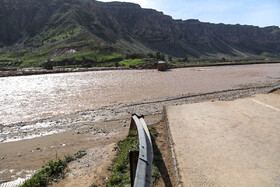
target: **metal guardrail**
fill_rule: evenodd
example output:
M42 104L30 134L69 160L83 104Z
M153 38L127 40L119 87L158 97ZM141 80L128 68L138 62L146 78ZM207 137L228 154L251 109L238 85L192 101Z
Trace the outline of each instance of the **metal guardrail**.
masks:
M130 130L139 132L138 133L139 141L139 152L135 152L135 151L130 152L130 156L131 176L131 186L138 187L149 187L151 186L152 164L153 155L152 142L151 137L143 116L138 117L137 115L132 115L130 127Z
M278 90L279 88L280 90L280 86L275 86L277 87L273 87L268 93L271 93Z

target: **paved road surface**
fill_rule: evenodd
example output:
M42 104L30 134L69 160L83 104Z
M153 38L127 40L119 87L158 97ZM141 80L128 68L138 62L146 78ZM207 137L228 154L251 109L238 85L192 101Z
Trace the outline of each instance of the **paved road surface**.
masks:
M177 106L171 106L167 108L167 114L172 138L175 144L174 149L176 156L181 180L185 186L280 186L280 92L266 95L256 95L255 97L230 101L207 102Z

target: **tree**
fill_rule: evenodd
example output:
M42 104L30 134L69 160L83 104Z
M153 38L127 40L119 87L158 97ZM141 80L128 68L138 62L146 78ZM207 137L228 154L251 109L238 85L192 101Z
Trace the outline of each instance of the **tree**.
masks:
M145 55L141 53L130 53L125 55L127 56L124 58L129 59L140 59L145 57Z
M51 60L49 59L43 64L43 68L49 70L53 70L53 64Z
M152 53L148 53L147 56L149 58L154 58L154 54Z
M188 57L186 55L185 58L184 57L183 62L188 62Z
M173 60L171 55L168 56L168 61L172 62L172 60Z
M159 60L163 60L164 62L165 58L165 55L160 53L161 52L157 52L156 54L156 58Z

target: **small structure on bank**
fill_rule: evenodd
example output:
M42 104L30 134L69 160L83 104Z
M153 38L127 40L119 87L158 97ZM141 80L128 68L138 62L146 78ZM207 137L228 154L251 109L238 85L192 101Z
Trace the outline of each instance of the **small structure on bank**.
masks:
M157 65L158 71L166 71L167 67L167 65L165 61L158 61L158 67Z

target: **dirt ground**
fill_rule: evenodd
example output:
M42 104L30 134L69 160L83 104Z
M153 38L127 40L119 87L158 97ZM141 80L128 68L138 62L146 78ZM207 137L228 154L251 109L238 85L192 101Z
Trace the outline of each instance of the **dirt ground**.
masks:
M260 93L266 93L274 86L279 85L279 81L260 85L244 85L237 89L227 90L215 92L199 94L190 94L161 98L118 104L108 107L102 107L96 110L79 112L69 115L41 119L27 122L23 122L5 126L0 126L2 142L0 146L0 183L1 187L9 182L14 181L11 185L16 184L15 180L19 178L25 178L29 176L50 160L54 160L58 157L63 159L65 155L72 155L81 150L85 150L87 154L85 157L70 164L67 170L66 178L53 186L89 186L92 184L103 186L106 181L110 173L106 170L115 154L114 149L116 142L123 139L127 134L129 128L130 118L133 113L145 116L145 120L147 124L155 124L159 133L157 144L160 150L164 162L161 167L161 177L158 186L174 186L174 181L172 171L171 157L169 154L169 147L165 127L162 121L163 106L177 105L207 101L230 100L247 97ZM56 130L59 133L46 136L43 135ZM31 139L16 141L29 136Z
M175 186L174 173L173 174L172 156L170 152L168 137L166 126L163 118L161 121L154 125L158 133L158 135L155 142L160 152L162 158L162 162L160 164L159 169L160 173L160 177L156 186L160 187L163 186Z
M71 181L82 182L78 180L73 180L82 176L83 185L85 181L89 185L96 182L96 177L101 175L106 171L105 167L109 164L115 154L113 150L115 143L124 138L127 135L128 129L122 121L105 122L98 124L88 124L77 130L73 130L62 133L26 140L0 144L1 154L2 159L0 162L0 168L6 168L6 172L0 174L2 182L11 180L18 177L25 178L28 174L32 173L48 162L50 160L55 160L58 158L63 158L67 155L73 155L79 151L84 150L88 154L76 162L71 163L67 177L65 181L69 178L74 177ZM65 182L64 182L62 186L74 186ZM89 176L85 176L87 173Z

